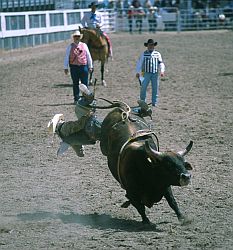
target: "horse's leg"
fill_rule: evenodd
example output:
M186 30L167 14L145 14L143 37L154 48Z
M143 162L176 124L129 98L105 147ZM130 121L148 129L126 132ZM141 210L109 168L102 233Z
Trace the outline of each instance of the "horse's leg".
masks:
M89 86L93 85L93 81L92 78L94 70L94 67L93 69L90 73L89 78Z
M107 86L106 81L104 79L104 64L105 64L102 60L101 62L101 78L102 84L103 86Z

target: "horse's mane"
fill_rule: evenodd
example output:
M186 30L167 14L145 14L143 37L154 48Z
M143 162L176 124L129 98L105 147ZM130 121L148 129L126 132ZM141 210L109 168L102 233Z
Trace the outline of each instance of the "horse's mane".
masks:
M83 35L82 41L88 44L95 46L99 46L101 47L106 45L107 43L106 39L105 38L102 34L102 32L96 29L84 28L83 29L82 27L81 32Z
M102 84L105 84L103 76L104 68L104 64L108 59L108 52L109 48L107 39L106 39L101 30L92 29L88 28L83 28L79 27L79 30L80 32L83 36L81 40L82 42L86 43L90 51L91 55L93 61L100 61L101 63L101 71L102 79L104 83Z
M83 28L82 31L84 33L88 33L98 37L100 36L100 32L97 31L99 30L92 28Z

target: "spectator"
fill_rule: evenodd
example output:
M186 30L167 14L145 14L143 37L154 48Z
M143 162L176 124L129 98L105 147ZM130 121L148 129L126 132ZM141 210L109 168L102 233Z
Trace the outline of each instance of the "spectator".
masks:
M149 28L149 32L155 33L157 28L157 17L158 19L157 7L150 7L149 9L148 18Z
M124 0L123 3L123 7L124 9L128 9L130 7L130 3L129 0Z
M161 6L161 4L160 0L155 0L154 3L154 7L160 8Z
M116 8L118 15L118 17L122 17L123 9L123 4L122 0L117 0L116 3Z
M162 8L165 7L172 7L171 2L168 0L162 0L161 2L161 6Z
M112 0L110 0L107 6L107 9L114 9L114 1Z
M135 20L136 28L138 28L139 35L140 34L142 33L142 29L143 19L145 17L145 13L142 7L139 7L139 8L135 10Z
M131 34L133 33L133 25L134 11L134 7L131 5L128 10L127 13L128 21L130 35Z
M143 4L144 12L145 10L146 14L152 5L150 0L145 0Z
M139 0L133 0L131 4L134 8L138 8L141 7L141 4Z

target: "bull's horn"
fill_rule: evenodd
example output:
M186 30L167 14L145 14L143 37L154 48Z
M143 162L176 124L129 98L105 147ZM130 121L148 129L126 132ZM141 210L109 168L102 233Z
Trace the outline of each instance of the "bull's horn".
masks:
M157 156L161 156L161 152L158 151L152 148L151 147L148 141L145 141L145 149L147 154L153 158L153 157Z
M98 98L105 101L111 104L113 104L113 102L107 99L103 98Z
M103 106L93 105L89 105L91 108L96 109L109 109L114 108L120 106L118 105L112 104L108 106Z
M113 104L115 103L119 105L119 107L123 108L123 106L126 107L126 112L130 112L131 110L130 106L124 102L122 101L114 101Z
M193 141L190 141L189 145L187 146L185 150L177 152L177 154L178 154L183 157L190 151L193 145Z

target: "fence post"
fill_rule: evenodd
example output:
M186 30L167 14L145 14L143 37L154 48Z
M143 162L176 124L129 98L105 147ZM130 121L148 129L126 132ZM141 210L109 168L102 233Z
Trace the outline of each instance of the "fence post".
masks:
M180 33L181 31L181 18L180 11L181 10L177 9L177 32Z

